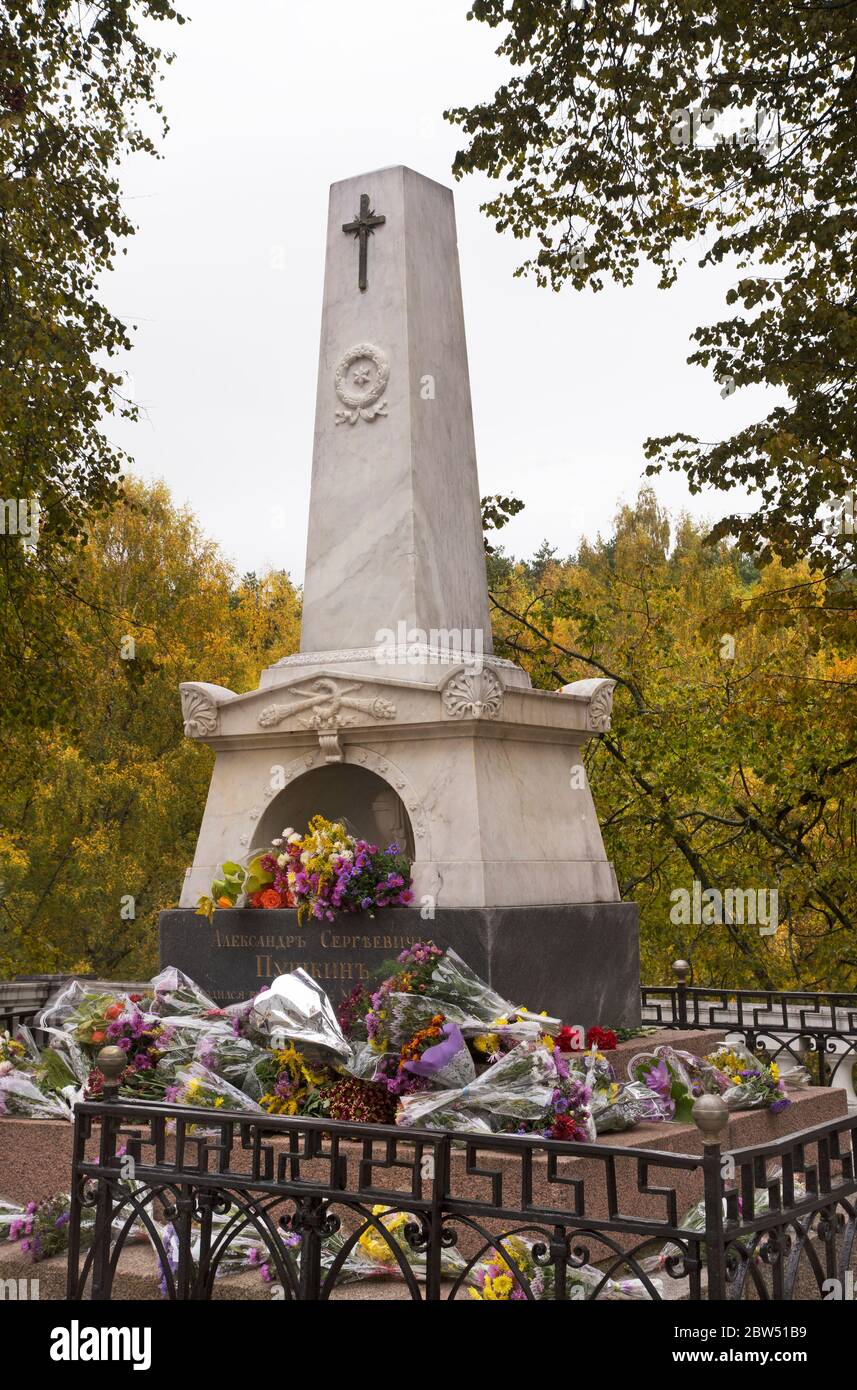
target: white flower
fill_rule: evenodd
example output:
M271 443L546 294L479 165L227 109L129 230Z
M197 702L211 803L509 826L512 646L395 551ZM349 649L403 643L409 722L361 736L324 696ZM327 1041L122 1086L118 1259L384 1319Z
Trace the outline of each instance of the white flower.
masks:
M7 1075L12 1072L13 1068L12 1062L7 1060L7 1061L0 1062L0 1075Z
M300 843L301 837L297 834L293 832L288 837L287 843L291 844Z
M353 860L354 856L353 851L349 850L343 850L341 853L340 858L344 860L349 861Z
M295 832L293 827L286 827L282 832L282 837L287 840L290 840L290 838L295 836Z
M284 853L277 856L277 861L278 867L283 868L287 864L288 860L288 856Z
M308 863L311 857L310 853L308 851L304 851L300 856L300 862L305 865Z
M280 838L274 838L271 842L273 847L278 847L283 844L283 840Z

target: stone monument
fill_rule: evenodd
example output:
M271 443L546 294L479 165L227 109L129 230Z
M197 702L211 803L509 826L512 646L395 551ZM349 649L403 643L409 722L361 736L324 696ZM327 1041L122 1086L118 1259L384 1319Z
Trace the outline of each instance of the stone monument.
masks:
M414 939L452 945L501 992L519 1004L550 1009L572 1023L630 1025L640 1020L637 906L621 902L614 870L608 862L582 760L586 741L610 728L612 681L583 679L555 692L535 691L521 667L493 655L452 190L406 168L392 167L337 183L331 188L300 652L263 671L258 690L243 695L202 681L181 685L185 734L214 748L216 759L193 866L187 872L179 909L161 914L161 961L181 967L223 1000L245 998L277 974L302 964L337 997ZM303 830L312 813L347 819L351 830L377 842L398 841L413 858L414 906L348 916L300 929L291 910L220 909L212 926L192 911L223 863L265 846L287 826Z

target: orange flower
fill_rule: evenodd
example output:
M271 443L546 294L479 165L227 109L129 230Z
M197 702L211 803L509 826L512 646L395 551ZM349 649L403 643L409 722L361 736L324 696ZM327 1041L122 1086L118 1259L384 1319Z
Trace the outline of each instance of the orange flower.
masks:
M92 1033L91 1040L92 1043L100 1043L104 1041L106 1037L106 1033L101 1030L97 1030Z
M227 897L224 896L218 899L218 906L222 908L229 908L233 906L232 901Z
M260 894L260 902L262 907L268 909L280 908L281 904L281 895L275 890L269 887Z

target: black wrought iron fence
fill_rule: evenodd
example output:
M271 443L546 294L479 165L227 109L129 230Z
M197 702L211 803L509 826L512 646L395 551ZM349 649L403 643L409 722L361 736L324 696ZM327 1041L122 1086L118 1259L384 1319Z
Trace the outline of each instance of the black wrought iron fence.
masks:
M746 990L689 986L686 981L691 966L679 960L672 966L678 980L672 985L641 986L642 1022L666 1029L707 1029L741 1035L749 1048L775 1060L787 1056L808 1069L816 1085L843 1086L854 1095L854 1070L857 1063L857 993Z
M831 1281L846 1290L854 1256L857 1149L857 1117L842 1119L771 1144L729 1153L718 1142L726 1114L720 1098L706 1097L696 1105L703 1150L699 1155L495 1134L454 1135L316 1119L258 1116L114 1099L80 1104L76 1112L68 1268L68 1298L110 1300L130 1241L141 1236L153 1249L163 1295L176 1300L209 1300L220 1274L265 1270L275 1296L291 1301L337 1298L348 1280L386 1274L414 1301L482 1297L522 1299L836 1297Z

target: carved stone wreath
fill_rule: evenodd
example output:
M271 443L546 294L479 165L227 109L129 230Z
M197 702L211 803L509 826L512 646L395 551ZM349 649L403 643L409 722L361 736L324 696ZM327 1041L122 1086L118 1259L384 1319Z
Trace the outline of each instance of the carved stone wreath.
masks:
M487 669L477 673L460 672L450 678L443 690L442 700L444 710L448 717L456 719L471 718L496 718L501 711L503 700L503 688L495 673Z
M360 419L371 421L380 415L387 416L387 401L381 399L387 387L390 373L389 362L384 352L371 344L363 343L350 348L342 357L335 371L335 392L345 408L336 412L336 423L356 424ZM374 373L361 368L348 378L353 366L360 361L369 361L374 369ZM354 386L364 388L355 390Z
M301 727L316 731L327 762L338 762L344 759L338 736L339 729L355 724L357 715L381 721L396 719L396 705L379 695L368 698L355 698L353 692L361 689L361 683L346 684L327 678L320 678L312 683L309 690L294 686L290 692L297 697L286 702L267 705L258 716L258 725L263 728L275 727L295 715Z

